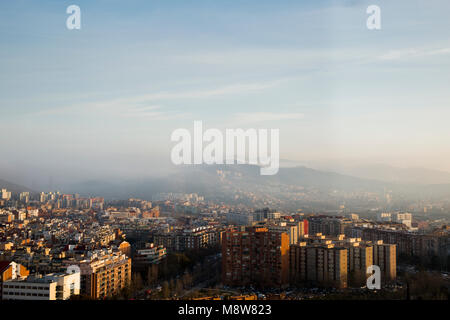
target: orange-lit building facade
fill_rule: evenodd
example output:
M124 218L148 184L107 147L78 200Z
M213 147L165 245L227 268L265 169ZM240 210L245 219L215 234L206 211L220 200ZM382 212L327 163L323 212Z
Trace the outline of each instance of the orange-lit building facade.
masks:
M27 277L29 274L29 270L23 266L17 263L9 261L0 261L0 299L2 298L3 290L3 282L14 279L23 277Z
M230 230L224 233L222 240L222 279L224 284L234 286L245 286L249 285L266 287L271 286L283 286L288 284L289 280L289 237L286 233L278 232L272 232L265 228L249 227L241 231Z
M131 283L131 259L119 251L115 253L103 254L88 260L82 261L78 264L81 270L81 293L89 296L94 299L99 299L112 296L117 294Z

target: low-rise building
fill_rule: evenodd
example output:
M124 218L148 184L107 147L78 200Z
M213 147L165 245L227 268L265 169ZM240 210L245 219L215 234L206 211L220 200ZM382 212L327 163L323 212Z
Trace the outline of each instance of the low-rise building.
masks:
M152 243L147 243L145 248L137 251L133 258L133 268L137 269L145 269L151 265L158 264L165 258L167 254L166 249L162 245L156 246Z
M61 273L49 274L44 276L40 275L36 275L12 279L4 282L3 286L2 299L5 300L68 300L71 296L80 294L80 272L76 272L71 274Z

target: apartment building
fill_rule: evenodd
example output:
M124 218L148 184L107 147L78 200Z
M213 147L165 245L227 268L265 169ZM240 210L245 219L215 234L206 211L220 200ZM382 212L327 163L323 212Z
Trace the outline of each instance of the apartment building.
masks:
M346 248L338 247L331 243L314 243L301 242L292 246L291 244L289 254L291 282L294 284L305 284L320 285L341 288L347 287L348 270L347 259L348 252Z
M3 285L3 283L9 280L12 280L23 277L27 277L29 274L29 270L22 265L17 263L13 261L0 261L0 298L2 297Z
M151 265L158 264L168 255L166 249L162 246L156 246L152 243L147 243L144 249L137 250L137 251L133 258L133 267L137 270L146 270L147 267Z
M348 251L348 266L349 280L352 285L360 284L364 284L366 281L368 276L367 271L368 267L374 264L374 247L370 244L359 242L354 239L350 239L345 245Z
M190 250L194 250L202 248L210 247L219 244L220 237L220 233L212 228L206 227L200 227L198 228L184 230L182 233L177 235L176 245L179 251Z
M226 214L227 223L230 224L242 226L252 226L254 223L254 214L252 213L240 213L230 212Z
M289 239L289 244L296 244L298 241L298 226L296 225L290 225L285 222L282 222L277 224L269 225L266 227L272 232L285 233L288 235Z
M6 189L1 189L1 199L6 200L10 200L11 198L11 192L10 192Z
M222 232L213 227L199 227L197 228L180 230L163 233L156 233L153 237L153 241L157 246L162 245L169 251L174 251L197 250L204 248L212 247L220 244L221 236Z
M334 237L326 236L319 233L314 235L306 235L300 239L299 244L290 246L290 270L291 280L293 283L306 282L328 283L330 285L341 287L348 285L357 286L364 285L368 276L367 272L367 268L372 265L378 265L382 273L382 281L390 281L396 279L396 246L392 244L386 244L381 241L374 242L370 241L364 241L360 238L345 238L345 234ZM342 269L343 265L339 266L342 276L338 274L332 275L327 275L324 270L326 268L337 272L336 260L326 260L325 256L328 256L322 250L332 250L343 249L346 251L345 256L347 260L345 264L346 268L345 275Z
M80 294L80 272L71 273L71 274L61 273L48 274L44 276L36 274L32 276L22 277L5 281L3 285L2 300L68 300L71 296Z
M381 239L373 243L373 264L379 266L382 273L382 281L388 281L396 279L396 244L385 244Z
M235 286L245 286L249 285L264 286L283 286L288 284L289 276L289 237L286 233L270 231L266 228L248 227L241 231L234 230L230 230L224 233L222 243L222 276L224 284Z
M362 238L363 240L375 242L379 240L383 240L383 243L395 244L397 252L401 254L420 256L429 256L433 255L444 256L448 254L449 248L446 241L447 238L429 234L423 234L411 233L404 230L397 230L387 229L387 226L380 225L370 226L371 227L356 226L347 230L346 234L350 237L355 237Z
M131 281L131 258L129 258L121 252L109 252L97 251L88 259L75 263L80 267L81 273L81 294L87 295L95 299L107 297L119 293L119 291L129 285Z
M329 236L337 236L345 233L346 228L350 227L352 224L352 220L342 217L338 217L322 215L314 216L308 217L309 233L313 234L320 233Z
M164 232L162 233L157 233L153 235L153 243L158 246L160 245L164 247L169 251L176 251L176 236L174 233Z

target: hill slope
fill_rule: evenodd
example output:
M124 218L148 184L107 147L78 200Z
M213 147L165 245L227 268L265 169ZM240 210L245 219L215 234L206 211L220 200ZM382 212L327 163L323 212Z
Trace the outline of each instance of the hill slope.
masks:
M25 192L34 192L30 188L13 183L5 180L0 179L0 189L6 188L9 192L10 191L14 193Z

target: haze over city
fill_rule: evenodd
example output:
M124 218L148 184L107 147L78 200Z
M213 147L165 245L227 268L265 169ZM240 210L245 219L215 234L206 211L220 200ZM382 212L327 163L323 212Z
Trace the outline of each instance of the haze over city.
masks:
M75 32L65 29L65 9L71 1L7 2L0 3L0 91L2 154L0 161L0 178L39 189L90 179L130 179L163 174L174 168L170 161L170 133L179 127L192 130L193 120L202 120L207 128L280 128L280 158L292 163L325 170L351 173L355 171L341 169L387 165L402 168L423 168L450 171L449 83L450 73L449 2L436 0L382 2L382 30L370 33L365 26L367 1L248 1L236 3L165 1L77 1L82 8L82 29Z

